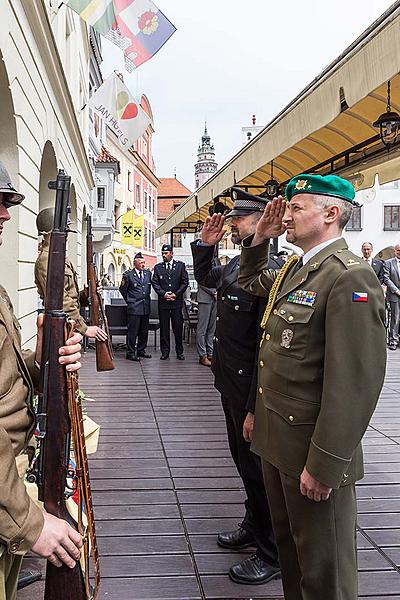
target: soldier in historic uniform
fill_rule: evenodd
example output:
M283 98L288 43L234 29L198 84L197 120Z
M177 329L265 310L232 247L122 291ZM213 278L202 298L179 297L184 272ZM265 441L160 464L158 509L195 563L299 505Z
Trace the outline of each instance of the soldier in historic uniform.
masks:
M349 251L342 232L351 215L355 194L353 186L339 176L306 175L295 176L286 187L287 206L282 198L275 199L267 207L257 226L255 236L243 241L239 282L247 292L270 297L262 325L264 331L259 357L259 380L252 449L262 457L265 481L278 547L286 600L357 600L356 523L355 482L363 477L363 466L361 441L376 405L384 380L386 359L383 292L376 276L367 263ZM279 274L267 268L269 241L285 232L287 241L301 247L305 254L299 262L297 257L290 258ZM220 226L215 218L213 225L217 231Z
M29 550L59 566L63 562L72 568L79 558L82 545L81 536L66 522L40 510L28 495L23 480L19 475L16 461L17 457L23 458L35 427L35 417L32 404L34 390L38 383L41 348L41 334L43 317L39 317L36 352L22 350L19 324L14 314L10 299L5 289L0 284L0 487L0 600L14 600L16 596L18 576L23 556ZM2 242L3 229L11 217L8 209L23 202L24 196L15 190L4 167L0 162L0 246ZM76 332L59 351L61 364L65 364L68 370L76 370L80 368L80 343L82 336Z
M108 338L104 330L97 326L87 326L83 318L80 313L80 307L86 305L88 301L87 288L79 292L77 273L71 261L67 257L65 265L64 310L70 318L74 320L76 330L88 338L95 338L100 341L104 341ZM46 292L47 271L50 235L54 219L54 208L50 207L40 211L37 217L36 222L38 233L43 235L42 249L36 261L35 268L35 281L40 298L44 301Z
M183 347L183 318L182 311L184 295L189 285L189 280L185 265L182 261L177 261L173 259L173 251L172 246L168 244L163 244L161 251L163 261L155 265L152 280L152 285L158 296L158 307L160 326L160 336L161 360L168 359L170 352L170 322L172 323L172 327L175 339L175 345L176 355L178 360L184 360Z
M222 405L225 415L230 451L246 491L245 517L237 530L220 533L217 539L220 546L234 550L240 550L249 546L256 546L257 552L231 568L228 574L235 582L249 584L264 583L277 576L279 569L277 551L264 486L260 458L250 451L250 441L257 390L257 358L260 335L259 325L265 306L265 300L242 290L237 281L240 263L240 255L236 256L225 266L213 266L212 261L216 245L224 234L222 228L215 237L209 227L211 219L207 218L202 231L202 239L191 243L195 278L201 284L217 288L218 293L217 308L217 320L212 367L215 378L215 386L221 394ZM254 196L238 188L232 188L231 193L235 205L227 216L230 220L232 240L235 244L240 244L243 238L253 233L268 199ZM269 263L270 269L279 269L280 265L272 258Z
M123 273L122 281L119 289L127 304L127 319L128 323L127 340L127 350L126 359L134 361L140 361L140 358L151 358L150 354L146 353L149 327L151 285L151 273L149 269L145 269L145 259L139 251L134 258L134 268Z

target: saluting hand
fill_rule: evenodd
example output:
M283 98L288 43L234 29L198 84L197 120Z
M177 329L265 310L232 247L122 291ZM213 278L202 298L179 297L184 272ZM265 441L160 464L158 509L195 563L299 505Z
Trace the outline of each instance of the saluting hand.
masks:
M268 239L276 238L283 234L286 230L286 227L283 221L287 206L286 202L282 196L278 196L266 205L264 212L260 220L258 221L255 233L251 246L256 246Z
M304 468L300 478L300 490L302 495L305 496L311 500L318 502L322 500L325 501L329 498L332 488L329 487L320 482L310 475L306 468Z
M210 245L214 245L218 243L222 238L225 232L224 227L224 223L225 219L223 215L218 213L212 215L212 217L207 217L204 225L202 229L202 240L203 244Z

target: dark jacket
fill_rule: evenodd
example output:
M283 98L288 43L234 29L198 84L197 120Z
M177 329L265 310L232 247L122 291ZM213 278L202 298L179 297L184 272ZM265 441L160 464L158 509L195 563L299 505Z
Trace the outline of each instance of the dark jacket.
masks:
M379 259L373 259L372 262L372 267L380 283L383 284L384 282L384 275L385 277L384 268L384 261L383 261Z
M261 335L260 322L266 306L266 300L245 292L240 288L237 281L240 263L240 256L236 256L225 266L212 266L214 246L203 246L194 241L191 245L194 262L194 274L197 282L207 287L217 288L217 320L214 344L213 363L212 368L215 378L215 386L221 394L237 405L238 408L243 408L250 412L254 412L256 398L257 378L257 361L259 341ZM279 268L277 263L271 258L270 269Z
M155 265L151 283L158 296L159 308L164 309L173 309L182 308L184 294L189 284L189 280L185 265L182 261L177 261L173 260L171 269L168 271L165 265L164 261ZM164 299L164 294L169 291L175 293L177 297L175 301L171 302Z
M124 272L119 290L127 303L127 308L128 314L135 315L150 315L150 310L151 277L151 271L147 269L143 269L143 276L142 280L137 274L135 269Z

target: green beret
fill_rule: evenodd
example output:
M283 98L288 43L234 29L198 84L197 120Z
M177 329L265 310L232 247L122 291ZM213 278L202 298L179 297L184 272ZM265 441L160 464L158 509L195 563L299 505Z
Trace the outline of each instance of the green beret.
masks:
M335 197L348 201L355 206L359 206L355 199L355 190L352 184L340 177L335 175L327 175L325 176L309 174L299 174L292 178L287 185L285 196L289 202L293 196L304 193Z

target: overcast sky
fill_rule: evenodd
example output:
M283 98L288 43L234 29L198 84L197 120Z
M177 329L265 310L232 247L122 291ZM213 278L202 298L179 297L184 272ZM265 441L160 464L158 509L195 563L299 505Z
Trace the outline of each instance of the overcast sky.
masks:
M258 125L265 125L361 33L393 3L386 0L335 0L330 2L318 0L204 0L156 0L156 4L177 27L177 31L155 57L142 65L130 76L125 70L125 82L135 95L146 93L153 109L155 131L153 146L157 175L161 177L173 177L175 167L177 176L191 191L194 187L194 166L197 150L206 120L220 167L242 147L242 126L250 126L252 114L256 114ZM122 53L118 48L103 38L103 76L107 76L116 68L124 72Z

